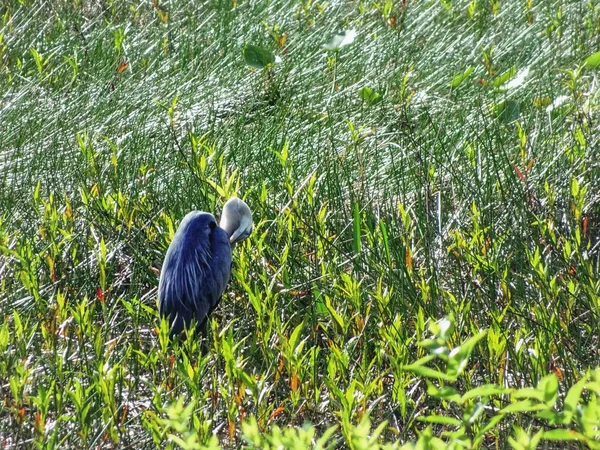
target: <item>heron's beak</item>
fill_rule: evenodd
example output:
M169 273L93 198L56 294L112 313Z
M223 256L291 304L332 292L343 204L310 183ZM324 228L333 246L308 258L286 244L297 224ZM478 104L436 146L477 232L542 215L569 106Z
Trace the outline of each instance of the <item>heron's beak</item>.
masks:
M240 226L236 229L230 237L229 241L233 244L241 241L247 238L251 234L253 227L252 219L248 216L244 216L240 222Z

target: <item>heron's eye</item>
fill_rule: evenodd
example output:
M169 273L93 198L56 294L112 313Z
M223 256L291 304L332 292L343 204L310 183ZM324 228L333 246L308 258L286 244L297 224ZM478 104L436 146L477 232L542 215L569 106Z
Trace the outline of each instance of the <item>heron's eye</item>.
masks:
M214 230L215 229L217 225L216 222L212 221L209 224L209 226L210 230Z

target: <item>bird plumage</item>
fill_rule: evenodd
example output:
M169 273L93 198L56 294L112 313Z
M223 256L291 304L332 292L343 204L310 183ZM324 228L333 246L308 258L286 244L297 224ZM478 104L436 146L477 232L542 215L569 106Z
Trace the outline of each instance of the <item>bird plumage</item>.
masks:
M213 215L193 210L184 217L167 251L161 272L158 294L160 315L169 318L171 325L171 334L178 334L195 319L198 326L202 325L210 311L216 307L230 278L232 255L228 234L218 226Z
M169 319L171 336L178 335L195 321L197 327L202 330L210 313L218 304L230 278L231 272L232 254L231 245L247 237L252 232L252 217L250 209L242 200L233 197L224 206L221 223L224 227L218 226L214 216L206 212L194 211L187 214L180 224L167 251L161 272L158 293L160 316Z

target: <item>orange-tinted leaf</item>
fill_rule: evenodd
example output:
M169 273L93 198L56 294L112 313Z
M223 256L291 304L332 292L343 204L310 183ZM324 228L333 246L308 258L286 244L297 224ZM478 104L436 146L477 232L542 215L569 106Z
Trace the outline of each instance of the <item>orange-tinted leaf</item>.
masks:
M412 261L412 253L408 247L406 249L405 256L406 266L409 271L412 271L413 266Z
M582 219L582 233L584 237L588 237L587 236L589 217L588 218L587 216Z
M99 287L96 288L96 293L98 300L102 303L106 302L105 301L104 293L102 289Z
M297 374L294 373L291 378L290 383L290 387L292 391L293 392L295 393L298 389L299 380Z
M389 20L391 28L396 28L397 22L397 20L395 16L391 16Z
M238 406L242 404L243 399L245 395L245 388L243 383L242 382L238 382L238 388L234 395L234 398Z
M517 174L521 180L521 181L525 182L527 181L526 178L521 171L517 166L518 165L514 165L514 168Z
M287 40L287 33L286 33L279 37L279 38L277 43L279 48L281 48L286 44Z
M231 419L229 419L228 427L229 439L232 440L234 439L235 435L235 422Z
M128 411L128 406L126 403L123 408L123 410L121 416L120 423L123 424L124 424L127 417Z
M157 0L152 0L152 4L159 18L163 24L167 22L168 18L168 12L164 11L160 8Z
M272 411L269 417L270 420L273 420L284 412L284 408L283 406L279 406L279 407Z
M527 166L527 170L529 173L529 171L533 165L535 160L533 159L531 159L528 164Z
M310 291L308 290L300 291L296 291L292 290L294 291L289 291L289 294L293 296L297 296L302 297L306 296L310 294Z
M358 329L361 330L363 329L365 324L364 320L361 316L357 315L355 317L356 324Z
M487 253L487 251L490 247L492 242L490 236L487 236L487 237L484 242L482 249L482 254L485 256Z
M559 367L555 367L555 373L559 380L563 380L564 376L563 372Z
M73 218L72 209L71 205L67 200L65 211L64 209L64 214L67 218L72 220Z
M122 61L119 65L117 69L117 74L119 74L123 72L128 66L128 62L126 61Z
M35 429L38 433L43 434L45 430L45 426L40 413L41 412L37 411L34 416L34 427Z
M283 372L284 364L284 360L282 356L280 354L279 362L277 370L275 374L275 381L277 381Z

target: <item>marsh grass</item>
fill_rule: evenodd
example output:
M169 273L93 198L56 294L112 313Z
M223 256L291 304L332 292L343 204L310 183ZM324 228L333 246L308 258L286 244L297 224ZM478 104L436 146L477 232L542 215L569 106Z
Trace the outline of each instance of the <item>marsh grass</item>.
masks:
M0 8L0 308L3 320L0 330L0 441L4 447L152 447L186 434L164 418L185 416L200 443L215 435L225 447L241 446L241 423L252 417L258 430L312 422L318 436L336 424L339 442L353 448L354 427L367 415L385 441L411 441L424 426L417 418L442 408L419 374L405 368L427 353L418 343L430 335L428 325L445 315L455 318L446 345L455 347L486 328L486 339L475 346L463 376L449 384L464 391L489 383L510 389L537 385L547 374L555 374L562 395L590 368L598 366L599 230L598 72L588 58L600 49L600 7L593 2L472 1L345 2L341 1L51 2L7 1ZM202 359L195 340L173 347L156 314L157 270L179 220L191 209L215 211L233 194L244 197L255 213L255 233L235 250L232 283L211 320L211 353ZM534 432L545 427L532 415L509 416L485 434L485 444L502 447L525 428ZM282 60L264 69L249 68L241 54L245 44L256 45ZM341 30L356 30L354 41L337 49L322 48ZM500 395L495 406L507 405L508 397ZM450 422L433 426L438 436Z

